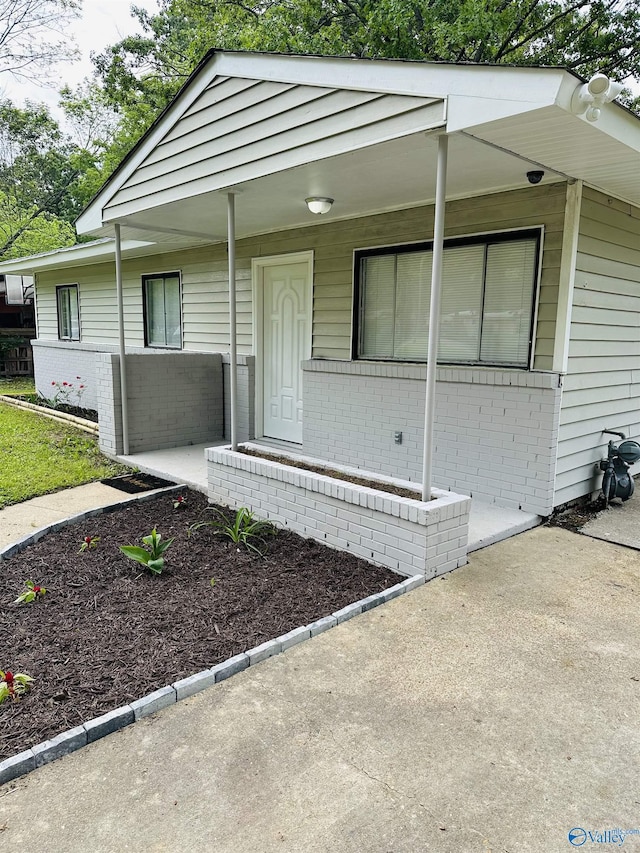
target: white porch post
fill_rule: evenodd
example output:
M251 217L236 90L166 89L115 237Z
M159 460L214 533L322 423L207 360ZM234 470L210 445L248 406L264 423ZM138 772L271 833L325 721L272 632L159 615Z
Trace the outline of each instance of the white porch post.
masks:
M230 334L230 427L231 449L237 451L237 352L236 329L237 325L236 316L236 273L235 244L235 194L231 192L227 194L228 210L228 259L229 281L229 312Z
M432 476L436 378L440 320L440 308L446 193L447 161L448 151L448 136L443 133L438 139L435 212L429 324L428 354L426 384L424 435L422 500L428 502L431 498Z
M119 347L120 387L123 451L123 455L129 455L129 436L128 403L125 354L124 313L121 243L121 233L120 224L115 224L115 259L117 303Z

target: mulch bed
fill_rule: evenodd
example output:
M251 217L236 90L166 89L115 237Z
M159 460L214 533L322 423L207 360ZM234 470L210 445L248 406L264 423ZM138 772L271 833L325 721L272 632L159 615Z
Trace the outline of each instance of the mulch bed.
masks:
M323 475L339 480L374 489L398 496L416 500L422 500L422 490L417 488L411 489L369 478L355 476L326 466L318 466L286 457L273 452L258 450L242 445L238 447L238 452L254 457L277 462L281 464Z
M64 413L97 423L98 423L98 414L96 410L61 403L57 405L37 394L25 394L21 395L12 395L14 399L19 400L37 405L41 407Z
M576 532L581 532L583 526L592 519L600 512L604 510L606 506L604 498L602 497L595 501L584 500L578 501L570 505L561 507L555 510L552 516L547 520L546 525L558 527Z
M0 669L26 673L35 678L31 690L19 701L0 704L0 760L185 677L399 582L399 575L283 530L269 540L264 558L237 547L207 526L187 537L189 525L212 517L205 495L185 490L185 504L174 510L172 495L165 494L52 533L14 557L0 563ZM121 554L119 545L137 544L155 525L164 538L176 537L165 555L165 570L157 577ZM13 604L28 579L47 588L47 595L28 605ZM80 554L78 550L85 536L101 537L96 548Z

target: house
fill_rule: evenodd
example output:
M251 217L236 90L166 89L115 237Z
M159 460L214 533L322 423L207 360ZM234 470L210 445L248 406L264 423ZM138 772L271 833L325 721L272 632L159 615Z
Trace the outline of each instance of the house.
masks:
M37 388L81 375L87 388L84 404L99 409L101 445L110 454L227 440L266 439L315 457L421 483L425 447L435 486L541 516L598 488L597 462L605 451L608 427L640 439L640 119L614 101L621 87L599 74L587 82L559 68L483 66L212 51L78 219L78 233L97 238L89 244L0 264L0 273L35 275L38 334L33 343ZM439 333L429 311L440 301Z
M17 376L33 376L33 364L30 341L35 333L35 324L33 302L33 279L27 276L0 275L0 377Z

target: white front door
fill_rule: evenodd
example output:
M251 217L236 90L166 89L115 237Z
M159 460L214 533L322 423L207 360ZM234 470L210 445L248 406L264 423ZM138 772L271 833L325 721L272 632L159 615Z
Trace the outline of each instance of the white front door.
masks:
M301 362L310 357L311 303L311 266L309 260L289 262L284 257L281 262L272 258L260 265L262 273L262 360L263 436L302 444L303 411Z

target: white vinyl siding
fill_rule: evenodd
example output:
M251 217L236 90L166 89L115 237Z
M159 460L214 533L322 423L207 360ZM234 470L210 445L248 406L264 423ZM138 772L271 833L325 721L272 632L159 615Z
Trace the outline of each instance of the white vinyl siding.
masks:
M78 286L75 284L59 286L56 289L57 317L58 338L61 340L80 341L80 326L78 292Z
M228 268L225 246L188 250L133 259L123 259L123 285L126 346L145 347L142 278L162 271L180 269L182 274L182 309L183 349L187 351L226 352L229 348ZM74 275L81 283L80 295L82 318L82 342L104 346L105 350L118 345L118 328L114 262L75 267ZM252 354L251 276L250 257L238 258L237 273L237 334L239 353ZM60 278L60 272L43 272L38 275L38 293L37 304L40 340L57 340L55 285Z
M353 258L355 249L427 240L433 233L433 206L427 206L346 221L321 223L237 242L237 296L238 346L240 354L252 354L251 258L310 250L314 251L313 358L350 359L353 305ZM210 247L162 253L147 257L123 260L125 329L127 346L144 347L141 276L172 269L182 270L183 349L187 351L229 352L228 267L225 244ZM551 370L552 362L566 185L554 184L447 203L447 237L544 225L544 248L542 264L534 369ZM79 280L83 341L106 346L117 346L118 334L114 261L73 268L73 280ZM61 271L39 272L37 303L39 338L57 341L55 285L60 282Z
M214 191L270 173L274 173L368 145L380 140L426 129L443 123L443 101L430 98L242 79L218 77L211 83L110 200L104 212L107 218L136 212L183 197Z
M588 493L599 486L600 480L596 470L597 462L605 454L608 436L601 434L604 428L621 430L637 441L640 437L640 210L585 187L581 212L569 351L568 373L564 380L556 477L556 506Z
M517 239L478 238L465 245L445 246L443 257L440 339L437 359L444 363L471 363L525 367L529 365L532 314L537 277L538 235L529 233ZM358 358L425 361L428 351L432 265L433 255L431 249L405 247L390 254L358 254L359 298L360 302Z

